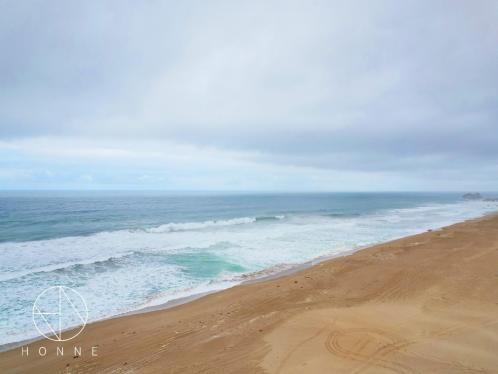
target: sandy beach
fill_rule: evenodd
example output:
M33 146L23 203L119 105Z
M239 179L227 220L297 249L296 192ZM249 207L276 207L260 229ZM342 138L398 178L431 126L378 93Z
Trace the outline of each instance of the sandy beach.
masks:
M62 344L43 340L28 344L29 355L23 355L20 347L0 354L0 373L392 373L498 373L498 215L493 215L364 249L351 255L330 260L290 275L257 283L241 285L168 309L121 317L90 324L77 338ZM56 355L57 346L65 348L63 357ZM74 345L82 348L81 354L73 354ZM42 358L38 353L41 346L48 352ZM92 357L92 346L98 356Z

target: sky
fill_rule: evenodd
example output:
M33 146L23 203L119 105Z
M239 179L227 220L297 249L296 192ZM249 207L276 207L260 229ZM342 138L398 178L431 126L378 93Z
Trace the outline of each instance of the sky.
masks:
M493 0L377 1L140 1L0 0L0 189L124 189L246 191L498 191L498 2Z

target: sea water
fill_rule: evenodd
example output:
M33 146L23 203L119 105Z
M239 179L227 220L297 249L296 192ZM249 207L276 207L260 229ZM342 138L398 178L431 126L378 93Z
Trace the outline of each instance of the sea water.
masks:
M0 192L0 345L40 336L32 321L33 302L42 291L53 286L72 287L86 300L90 322L96 320L158 304L177 298L230 287L246 279L286 269L315 259L336 255L369 245L440 227L488 213L497 209L497 202L465 201L457 193L332 193L310 194L245 194L130 192Z

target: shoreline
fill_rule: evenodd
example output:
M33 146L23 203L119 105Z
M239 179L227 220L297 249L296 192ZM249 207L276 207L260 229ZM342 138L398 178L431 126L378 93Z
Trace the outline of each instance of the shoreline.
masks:
M351 255L357 252L382 243L374 244L352 249L336 254L327 255L318 257L303 263L292 265L287 269L275 271L263 276L245 280L228 287L202 292L192 294L187 296L175 298L155 305L147 306L110 316L88 322L87 325L133 315L141 314L164 310L187 304L194 301L209 295L225 291L231 288L239 286L259 283L291 275L310 268L319 264L333 259ZM38 335L38 337L26 339L19 341L4 344L0 344L0 353L41 341L46 339ZM265 272L272 268L266 268L259 271L247 274L248 277L252 274ZM72 327L61 331L65 332L70 331L76 327Z
M143 364L143 346L152 347L146 337L144 329L154 336L163 329L165 339L179 340L175 345L168 344L172 352L163 352L157 360L172 359L182 368L182 372L195 372L182 357L182 339L188 342L190 334L203 336L204 340L195 339L189 342L194 347L204 346L200 367L213 369L212 358L228 360L236 353L221 351L218 344L208 342L219 340L236 340L241 335L250 342L245 348L235 343L238 350L254 356L258 364L252 369L263 367L269 372L274 372L275 364L282 355L272 356L272 352L281 352L287 340L292 341L298 334L287 336L294 327L285 326L297 316L298 320L291 323L310 323L309 319L299 320L301 315L314 314L313 320L326 308L332 308L340 318L351 318L344 316L341 308L368 307L358 301L362 297L353 297L348 295L363 293L389 274L395 276L386 278L386 285L378 284L381 290L387 288L395 280L407 289L398 292L404 295L396 308L410 308L419 301L415 297L411 302L402 301L413 296L409 290L413 284L427 282L415 275L413 282L403 282L404 273L411 274L413 266L432 269L431 260L446 261L449 267L462 266L459 252L454 254L452 248L467 243L467 250L480 252L467 257L485 261L479 265L485 267L494 260L498 249L489 249L498 243L498 213L490 213L478 218L468 220L445 227L375 245L357 249L318 261L313 260L282 272L248 280L231 288L176 300L114 317L89 323L80 337L69 343L87 346L92 342L102 347L98 358L82 357L77 362L67 358L38 358L22 359L14 346L0 354L0 369L14 369L19 365L36 364L38 372L53 372L59 367L76 365L85 372L127 366L131 371L131 360L143 370L154 363ZM477 305L484 311L490 309L494 313L498 312L498 296L484 283L489 301L480 300ZM109 338L123 344L126 342L140 352L117 352L109 347ZM384 303L390 300L392 292L382 291L380 305L376 292L365 299L369 303L376 302L380 308L386 308ZM459 275L453 272L446 274L445 265L427 273L426 278L434 278L439 271L451 278ZM53 348L55 343L45 340L34 340L25 343L34 348L42 344ZM456 257L453 263L441 256L445 254L432 250L433 246L448 252L448 258ZM343 266L358 274L352 278L340 270ZM433 292L432 288L422 287L416 293ZM346 289L330 299L327 295L336 290ZM368 271L368 266L381 267L384 271ZM235 318L229 331L222 325ZM320 277L334 280L323 283L314 281ZM474 282L483 282L477 273L472 275ZM475 296L465 294L458 303ZM255 341L267 348L261 353ZM187 331L177 331L181 327L185 329L183 323L188 325ZM406 257L416 260L408 264ZM237 325L244 327L242 332L238 331ZM444 277L437 282L447 283ZM441 300L451 297L447 293ZM493 288L497 282L492 278ZM487 241L479 237L480 232ZM412 248L422 252L417 254Z
M307 268L321 262L334 258L348 255L368 247L379 244L388 240L393 240L406 236L424 232L428 229L437 229L449 224L456 223L454 218L435 222L427 222L414 225L418 229L406 230L401 234L387 235L373 239L378 241L366 240L361 242L370 244L350 248L350 244L338 247L348 249L337 253L332 246L321 251L322 255L300 263L288 264L284 263L271 266L262 270L236 275L229 279L212 279L198 285L178 291L170 290L166 292L160 292L144 300L140 300L134 305L118 307L110 313L103 313L95 319L91 319L88 323L93 323L122 316L167 308L188 302L212 293L219 292L238 285L254 282L259 282L293 273ZM0 352L30 342L35 341L41 337L25 334L18 334L18 340L0 344ZM432 207L447 204L435 203L427 206L423 205L414 209ZM472 215L476 218L491 213L480 212L478 217L475 211ZM104 257L105 262L114 257ZM30 321L25 327L30 331ZM384 214L392 209L381 210ZM413 208L402 208L401 211L408 210ZM467 212L462 219L469 217ZM489 206L485 208L481 206L482 210L489 209ZM146 276L137 278L146 280ZM97 260L90 260L89 265ZM302 257L296 261L302 261ZM366 219L371 215L367 214ZM457 205L463 203L460 201ZM455 204L453 201L450 205Z
M352 255L357 252L367 249L374 246L380 245L404 238L400 237L384 242L375 243L344 251L340 253L320 256L302 263L292 265L288 268L283 270L279 270L260 277L255 276L250 279L240 281L240 282L228 287L203 292L193 293L193 294L172 299L155 305L140 307L136 309L120 313L110 316L90 321L87 325L115 319L128 316L164 310L187 304L194 301L209 295L225 291L234 287L259 283L291 275L310 268L324 262L338 258ZM38 336L39 337L30 338L14 342L4 344L0 344L0 353L5 352L30 344L45 340L45 338ZM267 268L244 275L248 276L254 274L266 272L272 268ZM492 212L470 220L479 219L491 215L498 214L498 212ZM65 332L73 330L75 326L61 331ZM426 231L442 230L444 226L437 228ZM465 220L457 223L462 223L469 220ZM423 234L422 232L413 235Z
M411 235L392 239L385 242L374 243L345 251L340 253L320 256L305 262L291 265L286 269L276 271L259 277L252 275L267 272L272 268L267 268L254 272L242 275L242 277L246 276L252 279L243 280L231 286L203 292L199 292L188 295L175 298L154 305L146 306L113 315L90 321L87 325L123 317L140 314L169 309L189 303L209 295L225 291L231 288L244 285L259 283L291 275L310 268L324 262L338 258L352 255L357 252L376 246L386 244L392 241L410 237L412 236L443 229L450 226L442 226L437 228L431 229ZM38 337L30 338L19 341L4 344L0 344L0 353L24 346L24 345L38 342L46 339L38 335ZM469 221L478 220L489 216L498 215L498 211L484 214L478 217L464 220L451 225L463 223ZM70 331L76 327L73 327L63 330L65 332ZM275 267L287 265L285 264L275 265Z

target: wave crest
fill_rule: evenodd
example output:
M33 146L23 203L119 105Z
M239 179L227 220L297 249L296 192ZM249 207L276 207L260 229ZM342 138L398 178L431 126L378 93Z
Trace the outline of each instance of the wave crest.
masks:
M240 218L237 218L225 220L212 220L201 222L172 223L164 224L157 227L151 228L145 230L146 232L155 233L161 233L183 231L200 230L213 227L217 227L237 225L246 224L256 222L256 218L250 217L244 217Z
M200 222L171 223L164 224L156 227L145 229L146 232L153 233L163 233L184 231L201 230L209 228L248 224L254 223L258 221L269 220L279 220L286 217L282 215L276 215L274 216L252 217L243 217L224 220L211 220Z

